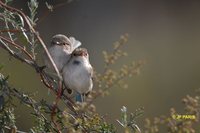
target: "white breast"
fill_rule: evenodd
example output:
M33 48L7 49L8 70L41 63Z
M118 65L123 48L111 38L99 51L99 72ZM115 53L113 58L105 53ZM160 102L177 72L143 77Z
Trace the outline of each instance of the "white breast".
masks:
M71 61L67 66L63 68L63 76L65 84L66 85L71 89L72 89L80 93L81 94L86 93L92 90L93 85L91 77L91 66L88 62L86 63L81 62L81 64L77 65L73 65L73 64Z

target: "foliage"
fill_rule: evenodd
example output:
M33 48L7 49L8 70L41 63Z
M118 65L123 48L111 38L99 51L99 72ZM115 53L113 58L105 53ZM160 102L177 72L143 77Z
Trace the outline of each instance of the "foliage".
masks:
M129 119L128 118L127 113L127 109L124 105L121 110L121 115L122 113L121 120L122 121L117 120L120 125L125 128L126 133L129 133L129 127L133 132L137 132L141 133L141 131L137 124L136 123L135 119L139 117L143 114L144 109L142 108L137 109L134 113L131 113Z
M195 96L191 96L187 95L186 97L182 99L182 101L185 107L184 108L184 112L180 114L181 113L177 113L177 111L173 108L170 109L170 115L168 116L163 115L159 117L155 117L152 121L149 119L148 118L145 120L144 133L159 133L161 128L162 127L164 126L168 133L194 133L199 130L197 125L199 124L199 120L200 116L199 117L200 109L200 97L199 95Z
M119 41L115 42L113 47L113 51L109 52L103 51L105 66L104 71L101 73L95 72L95 77L96 87L92 93L88 97L84 103L76 103L66 95L60 93L63 88L62 83L62 78L44 43L39 34L34 28L39 20L37 17L37 10L40 4L35 0L30 0L27 5L30 12L28 16L22 11L10 6L11 0L6 0L4 4L1 0L0 5L1 10L0 17L3 29L0 32L0 46L10 54L11 56L34 69L40 75L40 79L45 86L56 95L56 99L52 104L45 100L36 100L30 95L23 92L19 89L10 86L7 80L9 77L4 77L1 73L0 86L0 124L1 132L5 132L7 130L11 132L23 132L18 130L15 124L14 108L18 108L13 105L13 100L18 99L23 105L32 109L32 115L35 119L35 125L29 131L33 133L44 132L71 132L69 133L78 132L88 132L111 133L117 132L113 124L108 123L101 115L97 113L95 106L93 102L96 98L107 95L110 89L116 85L120 85L122 87L128 87L124 82L125 78L138 74L141 67L144 63L144 61L138 61L131 64L122 66L119 70L114 70L109 67L116 63L122 57L128 55L120 49L127 43L128 38L127 34L121 36ZM117 120L127 133L129 131L136 132L140 130L135 121L136 118L141 115L143 109L136 110L136 113L131 113L129 119L127 117L127 111L126 107L123 107L122 112L121 121ZM38 63L37 60L37 52L41 52L35 48L39 45L41 45L44 51L48 56L56 72L57 77L52 77L46 73ZM59 100L65 104L66 107L63 111L58 105ZM46 5L49 10L53 11L53 6L46 3ZM61 2L57 7L63 4Z
M139 73L141 67L145 62L140 60L132 63L129 65L124 65L120 68L116 70L112 69L112 65L118 63L122 57L129 56L126 52L122 51L122 47L124 47L128 40L128 34L121 36L119 40L113 44L113 51L103 51L104 63L104 70L100 73L96 71L95 74L94 81L96 86L94 90L87 98L85 103L76 103L64 94L61 96L58 90L62 89L62 79L58 71L56 71L57 77L50 77L40 66L37 61L37 52L41 52L36 49L38 46L42 46L47 55L49 54L43 41L40 37L38 32L34 28L42 18L37 18L37 13L39 5L38 0L30 0L27 4L29 11L29 15L24 14L21 10L9 6L12 2L12 0L5 0L5 2L0 1L0 19L2 26L0 32L0 46L16 59L35 69L40 76L40 78L45 86L57 96L53 104L45 100L36 100L29 94L27 94L16 88L11 86L8 82L9 75L6 77L0 73L0 132L4 133L4 132L8 131L12 133L25 133L16 127L15 111L14 111L17 106L13 104L13 101L17 99L19 101L25 106L32 109L31 115L35 118L35 124L30 130L31 133L46 132L59 132L80 133L84 132L113 133L117 132L116 126L115 128L113 124L107 122L107 120L97 112L94 104L93 103L95 99L109 94L109 90L116 86L120 86L122 88L126 88L128 87L124 80L125 78L130 77ZM187 96L181 100L185 106L184 111L178 114L174 107L170 109L170 115L164 115L156 117L151 120L149 118L145 119L145 123L142 132L135 120L143 114L144 109L142 108L137 109L134 113L128 113L127 109L124 105L121 110L121 117L117 121L124 130L125 133L135 132L154 133L161 133L163 128L167 133L194 133L200 130L197 125L199 125L200 109L200 96ZM47 9L51 12L64 4L71 2L69 0L65 3L63 3L53 6L46 2ZM58 101L62 101L66 106L64 110L61 110L58 105ZM53 61L51 61L55 70L57 69ZM0 70L4 67L0 64ZM47 56L51 59L51 56Z

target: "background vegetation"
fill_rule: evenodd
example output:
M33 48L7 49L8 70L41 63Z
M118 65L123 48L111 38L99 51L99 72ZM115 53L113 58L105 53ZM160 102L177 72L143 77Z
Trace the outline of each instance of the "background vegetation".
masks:
M56 1L59 3L51 3L48 1L50 5L54 5L58 4L54 12L50 13L46 7L45 3L40 2L38 13L36 18L39 18L37 26L33 27L39 31L40 35L48 45L51 36L57 33L62 33L69 35L77 36L82 42L84 46L89 49L92 64L96 69L100 73L104 71L102 51L106 49L111 49L111 44L122 34L128 32L130 36L128 44L121 48L129 53L128 58L122 57L121 61L110 68L119 70L122 64L128 64L132 60L145 59L147 62L143 69L142 74L131 79L127 80L129 87L124 90L120 87L116 87L109 91L110 95L103 98L98 99L94 102L100 115L105 115L107 121L118 125L115 119L119 119L120 112L120 108L124 105L128 107L128 111L133 111L140 107L145 107L145 113L139 120L139 125L143 126L145 117L161 116L163 114L167 114L166 117L171 118L169 111L171 107L176 107L177 113L180 114L190 113L189 111L185 112L180 100L187 94L194 96L196 95L194 90L199 87L199 69L198 56L199 42L198 37L199 29L198 25L199 19L199 2L189 2L183 1L180 3L177 1L172 2L162 1L156 3L141 1L108 1L86 1L70 1L63 4L63 1ZM1 59L1 64L4 64L4 68L1 71L6 75L10 75L9 81L13 87L20 88L27 93L39 92L33 96L37 99L45 99L51 103L55 100L55 96L47 94L47 90L40 88L46 88L38 79L38 74L31 68L11 58L11 61L8 60L8 54L2 49L0 49ZM29 11L27 7L27 1L15 1L10 5L22 9L29 16ZM150 132L159 132L157 126L160 121L158 119L154 120L153 129L148 128L149 121L147 120L146 128L141 128L144 132L147 127ZM32 121L21 124L18 124L19 129L28 130L32 126ZM27 121L27 118L32 118L29 114L23 113L15 118L19 121ZM172 132L177 132L178 129L181 132L186 132L182 126L174 130L161 126L161 132L166 132L165 128ZM23 111L28 112L27 108L21 105L15 110L16 114ZM198 97L195 107L198 113ZM169 118L163 124L168 126ZM39 45L36 50L40 50L43 48ZM176 127L176 123L173 123L171 127ZM192 129L189 125L185 124L187 128ZM198 131L198 125L194 130ZM7 35L7 32L0 33ZM39 64L43 63L38 59ZM4 29L4 25L2 25L1 29ZM38 57L40 57L40 53L38 53ZM170 113L174 113L172 109ZM194 102L189 102L190 105ZM113 50L107 51L109 53ZM17 76L23 74L23 76Z

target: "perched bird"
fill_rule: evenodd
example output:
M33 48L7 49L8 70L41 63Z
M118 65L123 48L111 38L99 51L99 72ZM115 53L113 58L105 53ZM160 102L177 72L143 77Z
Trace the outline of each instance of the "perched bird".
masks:
M86 48L78 48L74 50L69 61L63 68L62 73L64 82L67 87L77 92L76 99L77 102L82 102L84 101L84 97L83 96L92 90L93 86L93 80L92 82L93 73L93 69L89 61L89 56Z
M60 72L61 72L62 69L64 65L65 64L69 61L71 53L77 48L81 45L81 43L73 37L69 37L69 38L64 35L60 34L56 34L58 35L54 35L52 38L51 44L47 47L50 54L55 63L55 64ZM46 66L52 70L54 70L53 67L53 66L50 61L45 52L44 57L44 62Z

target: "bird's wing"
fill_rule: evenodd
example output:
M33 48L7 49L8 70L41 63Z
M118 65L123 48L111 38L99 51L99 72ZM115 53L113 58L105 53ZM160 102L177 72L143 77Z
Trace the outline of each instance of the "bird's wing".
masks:
M93 80L94 76L94 71L92 66L89 71L90 76Z
M74 49L79 48L77 47L81 46L81 42L77 40L73 37L69 37L69 39L71 43L72 47L72 51L74 51Z

